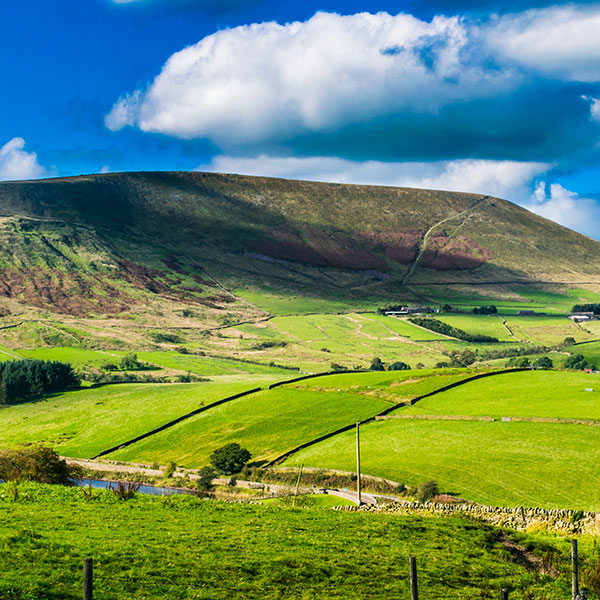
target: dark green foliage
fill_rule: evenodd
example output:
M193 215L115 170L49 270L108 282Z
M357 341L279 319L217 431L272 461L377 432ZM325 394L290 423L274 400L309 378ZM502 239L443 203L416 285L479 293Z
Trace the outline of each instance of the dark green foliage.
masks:
M374 371L384 371L385 369L384 365L379 357L374 357L370 365L369 370Z
M496 343L498 342L497 338L489 336L477 334L471 334L458 328L456 328L436 319L427 317L414 317L409 319L409 321L417 325L438 333L466 341L478 343Z
M171 478L175 472L177 467L176 463L171 461L166 466L164 472L164 477L167 478Z
M198 478L196 482L198 490L206 492L211 491L214 487L212 480L218 475L213 468L209 467L203 467L198 473Z
M530 360L526 357L514 357L507 360L506 366L510 367L514 367L525 368L531 366Z
M137 354L133 353L127 353L121 358L120 365L121 370L136 370L141 369L143 365L138 361Z
M567 346L574 345L576 342L575 338L571 337L565 337L564 341L563 342L563 346Z
M419 485L416 492L415 497L419 502L425 502L432 499L439 494L438 484L433 480L430 480Z
M572 355L567 358L564 363L564 367L568 369L581 370L591 369L592 370L596 370L596 365L586 360L584 356L580 354Z
M81 381L70 364L53 361L32 360L28 359L17 361L8 361L0 364L0 404L16 404L28 401L50 392L79 387Z
M411 368L408 364L402 361L396 361L388 366L388 371L405 370L410 370Z
M142 484L134 482L128 481L119 481L114 484L111 484L108 489L110 489L115 496L120 500L129 500L135 497Z
M249 460L251 456L250 452L236 443L230 443L216 450L211 454L210 459L211 464L221 473L227 475L231 475L240 471Z
M553 368L553 362L550 358L546 356L543 356L538 358L533 362L533 366L537 368L542 368L549 369Z
M453 309L452 305L448 304L444 304L442 307L443 312L451 312Z
M475 314L484 315L488 315L497 314L497 307L494 305L488 305L486 306L476 307L471 311Z
M590 303L586 304L577 304L572 307L572 313L579 312L592 312L597 315L600 315L600 303Z
M349 370L344 366L337 363L331 363L330 366L331 371L336 372L340 372Z
M181 343L181 338L176 334L172 333L152 332L150 335L156 343L172 343L174 344Z
M15 449L6 449L0 452L0 480L7 481L36 481L42 483L47 483L68 485L72 483L72 478L78 475L75 469L70 468L53 449L45 446L37 445L31 447Z

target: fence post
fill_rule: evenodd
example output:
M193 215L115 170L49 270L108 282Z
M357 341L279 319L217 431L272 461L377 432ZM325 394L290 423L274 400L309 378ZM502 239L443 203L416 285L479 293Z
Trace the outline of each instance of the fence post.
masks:
M93 600L93 559L89 557L84 559L83 564L83 600Z
M509 590L505 588L504 587L501 591L501 600L509 600Z
M573 538L572 543L571 555L572 563L572 600L577 600L579 592L578 569L578 551L577 540Z
M410 578L411 596L411 600L418 600L418 586L417 573L416 560L414 556L410 556Z

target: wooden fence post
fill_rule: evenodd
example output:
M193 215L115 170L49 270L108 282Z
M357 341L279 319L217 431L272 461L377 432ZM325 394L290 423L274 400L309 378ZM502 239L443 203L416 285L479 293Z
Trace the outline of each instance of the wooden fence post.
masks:
M509 600L509 590L505 588L504 587L501 591L501 600Z
M410 556L410 578L411 596L411 600L418 600L418 586L417 573L416 560L414 556Z
M84 559L83 564L83 600L93 600L93 559L89 557Z
M579 592L578 569L578 551L577 540L573 538L572 543L571 555L572 563L572 600L577 600Z

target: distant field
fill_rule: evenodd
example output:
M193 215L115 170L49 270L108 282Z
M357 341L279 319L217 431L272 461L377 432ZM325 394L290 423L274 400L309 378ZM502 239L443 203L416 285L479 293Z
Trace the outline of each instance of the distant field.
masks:
M470 382L462 386L425 399L410 407L403 408L401 413L429 415L471 415L500 417L505 416L525 416L591 419L600 419L600 375L577 372L543 371L526 371L499 375ZM592 393L585 389L593 389Z
M578 327L569 318L558 316L537 316L531 317L521 316L507 317L507 323L510 328L518 339L531 342L536 344L550 346L562 343L566 337L573 337L577 341L585 341L594 339L594 336Z
M306 505L311 508L326 508L340 506L355 506L355 503L348 499L333 495L323 494L313 494L306 496L299 496L298 499L297 506L302 507ZM279 497L271 498L259 501L262 504L276 506L285 506L290 507L292 501L290 497L283 498Z
M0 408L0 416L3 426L0 430L0 446L23 443L42 442L51 445L64 455L89 458L104 450L150 430L190 411L219 399L248 389L259 384L239 381L235 383L157 384L121 384L60 394L38 402Z
M364 473L383 477L414 486L431 479L436 480L441 490L458 495L469 500L497 505L600 510L600 483L597 466L600 461L600 427L538 423L420 421L391 419L365 425L361 429L361 467ZM302 451L285 461L284 466L305 466L354 471L356 467L354 432L347 432Z
M110 459L150 463L155 460L163 464L169 460L189 468L207 466L209 456L214 450L230 442L236 442L247 448L255 461L269 460L300 444L353 422L373 416L389 406L390 402L379 398L341 392L323 392L295 389L285 386L233 401L210 410L158 434L111 454Z
M502 323L503 319L495 315L455 314L443 314L436 317L437 319L454 327L473 334L478 334L493 337L501 341L505 341L514 342L519 340L512 336L507 328Z

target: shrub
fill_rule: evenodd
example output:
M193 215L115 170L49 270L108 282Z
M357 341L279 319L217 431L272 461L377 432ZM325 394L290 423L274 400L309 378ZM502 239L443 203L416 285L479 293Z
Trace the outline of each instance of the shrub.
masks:
M52 448L40 445L16 449L6 449L0 452L0 480L9 481L34 481L43 483L71 485L74 479L80 476L79 469L70 467Z
M164 471L164 477L167 478L171 478L176 471L177 467L176 463L172 461L171 461L167 463L167 464Z
M415 317L408 320L412 323L438 333L466 341L478 343L494 343L498 342L497 338L489 336L477 334L471 334L463 330L456 328L436 319L427 317Z
M540 368L549 369L553 368L553 362L550 358L546 356L544 356L537 358L533 363L533 367Z
M214 451L210 457L210 461L213 466L219 472L226 475L231 475L240 471L249 460L251 456L250 452L236 443L230 443Z
M134 497L138 491L141 485L140 483L117 481L116 485L110 484L108 489L120 500L128 500Z
M388 371L405 370L410 370L411 368L408 364L402 361L396 361L388 366Z
M208 492L206 491L211 491L214 487L212 481L217 475L214 469L210 467L203 467L198 473L198 478L196 484L198 490Z
M564 363L564 367L568 369L581 370L589 369L596 370L596 365L586 360L584 356L580 354L576 355L572 355L567 358Z
M374 371L383 371L386 369L385 368L380 358L376 357L374 357L370 365L369 370Z
M137 354L133 353L127 353L121 358L120 365L121 370L137 370L141 368L142 364L138 361Z
M425 502L433 498L439 494L439 489L437 484L434 480L430 480L419 485L416 491L415 498L420 502Z

